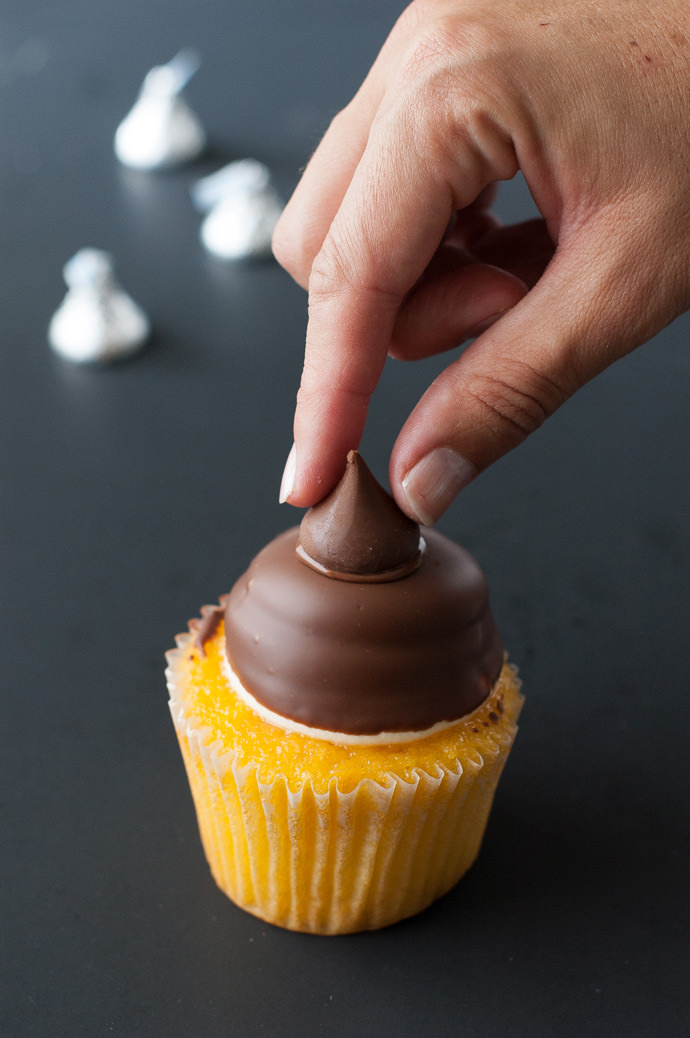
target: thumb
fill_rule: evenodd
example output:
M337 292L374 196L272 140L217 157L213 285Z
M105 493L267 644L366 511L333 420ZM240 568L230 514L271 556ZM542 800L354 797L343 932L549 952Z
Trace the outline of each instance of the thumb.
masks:
M597 233L588 232L568 247L562 244L539 282L516 306L476 340L432 383L406 422L392 452L389 476L393 493L402 510L427 526L436 521L463 487L488 466L523 441L588 380L655 333L668 319L668 302L659 291L658 264L641 262L639 242L620 240L612 244L611 226Z

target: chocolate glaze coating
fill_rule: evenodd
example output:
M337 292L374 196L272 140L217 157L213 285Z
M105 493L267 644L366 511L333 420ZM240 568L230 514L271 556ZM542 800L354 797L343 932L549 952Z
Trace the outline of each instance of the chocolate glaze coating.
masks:
M202 607L202 614L201 619L190 621L190 629L194 631L195 635L193 644L200 650L201 654L205 656L205 645L213 636L225 613L225 606L228 595L223 595L220 599L219 605Z
M305 565L296 555L298 531L295 527L279 536L260 552L229 594L225 616L226 645L229 662L248 691L261 703L281 715L313 727L350 734L375 734L382 731L421 731L440 721L452 721L472 712L485 698L500 674L504 647L491 615L485 578L471 555L436 531L424 530L426 548L420 566L402 579L380 583L334 580Z

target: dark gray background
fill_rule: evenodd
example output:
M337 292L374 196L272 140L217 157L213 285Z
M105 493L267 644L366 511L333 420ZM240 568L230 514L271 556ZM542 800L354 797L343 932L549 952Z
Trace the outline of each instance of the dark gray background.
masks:
M0 1032L3 1036L181 1038L389 1035L478 1036L683 1035L690 1029L688 869L690 850L686 652L688 637L688 383L690 372L687 317L584 390L536 436L470 487L440 525L477 554L491 581L495 614L524 677L527 702L479 862L459 887L424 915L377 934L323 940L275 930L236 909L215 889L202 855L190 798L166 704L162 656L190 615L229 588L259 547L296 518L276 502L300 370L306 315L306 297L273 262L230 267L203 255L187 190L196 175L250 154L269 163L286 195L330 118L355 90L399 10L396 3L177 0L114 3L7 0L0 9L0 468L4 658L0 735ZM112 250L120 277L155 322L156 338L140 358L106 369L75 369L48 352L45 327L62 296L61 265L85 244ZM117 168L111 138L148 69L187 45L198 47L205 64L187 92L214 140L211 155L191 170L156 177ZM440 362L389 366L373 401L364 454L382 479L397 428ZM505 186L499 209L510 219L532 211L520 183Z

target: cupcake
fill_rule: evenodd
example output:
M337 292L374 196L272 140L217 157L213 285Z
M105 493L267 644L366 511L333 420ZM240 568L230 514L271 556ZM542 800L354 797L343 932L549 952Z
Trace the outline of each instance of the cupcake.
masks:
M351 451L343 479L326 499L306 513L300 526L284 532L262 550L218 606L206 607L167 656L171 711L193 795L204 849L215 881L236 904L268 922L299 931L334 935L382 927L417 913L449 890L476 860L497 784L515 736L522 699L515 667L508 663L490 611L487 583L473 557L435 530L418 528L378 484L358 454Z

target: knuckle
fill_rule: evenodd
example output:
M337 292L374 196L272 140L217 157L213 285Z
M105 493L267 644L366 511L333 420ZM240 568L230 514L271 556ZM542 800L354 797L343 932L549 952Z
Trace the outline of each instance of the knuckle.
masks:
M505 44L491 32L491 27L468 18L461 20L440 16L421 27L402 53L397 70L398 82L412 127L410 135L418 144L431 167L448 170L458 169L458 195L464 198L465 170L456 162L460 156L477 171L478 180L513 178L518 167L513 138L523 121L510 84L510 66L500 58L506 50Z
M330 363L312 347L308 351L297 396L298 407L303 411L311 413L319 413L335 398L346 399L351 412L357 413L366 408L376 383L376 376L370 373L353 359L349 361L346 355L340 354L337 364Z
M292 272L292 267L296 260L296 253L294 237L287 229L285 224L281 219L274 229L271 242L273 254L277 261L286 269Z
M415 0L402 11L394 25L390 35L392 41L407 39L418 30L421 25L433 17L438 8L439 0Z
M312 264L309 280L309 307L313 309L338 299L355 301L365 295L375 297L383 303L395 301L397 297L393 287L387 287L388 271L382 267L374 250L364 236L356 242L341 233L330 233Z
M316 256L312 265L309 277L309 292L310 306L323 299L328 299L336 295L340 294L350 286L352 279L352 265L347 254L348 251L340 239L330 233Z
M440 13L435 13L431 10L424 21L410 37L401 55L399 70L403 80L415 81L428 75L431 70L441 68L452 74L457 84L468 81L480 83L488 79L496 81L502 78L504 64L499 59L506 47L499 26L490 24L485 18L473 18L469 14L461 17Z
M466 385L466 390L485 412L488 423L502 432L508 431L512 439L519 442L537 430L552 413L562 404L569 394L561 384L524 361L513 361L510 366L503 374L483 373L475 375Z
M274 229L271 242L272 251L275 258L280 265L300 283L305 283L308 277L311 260L311 250L307 238L293 227L287 219L281 219Z
M421 30L407 49L400 62L399 75L402 82L408 84L417 82L420 78L425 79L429 76L429 71L450 58L449 49L443 32L439 30L435 23Z

